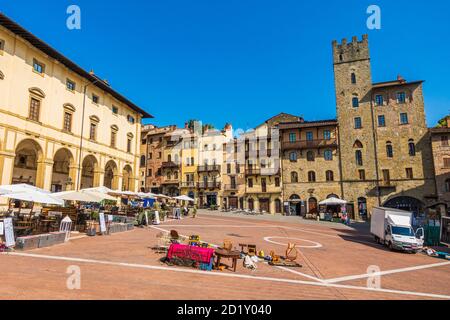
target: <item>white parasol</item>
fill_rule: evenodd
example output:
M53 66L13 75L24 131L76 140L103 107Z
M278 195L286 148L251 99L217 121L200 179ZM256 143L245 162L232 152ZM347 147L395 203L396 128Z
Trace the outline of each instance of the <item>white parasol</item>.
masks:
M343 205L347 204L347 201L332 197L332 198L327 199L319 203L319 205Z

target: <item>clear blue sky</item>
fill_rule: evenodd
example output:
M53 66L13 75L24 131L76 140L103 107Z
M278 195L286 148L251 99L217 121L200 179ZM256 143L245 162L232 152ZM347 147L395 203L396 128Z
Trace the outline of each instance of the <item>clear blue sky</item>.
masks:
M235 128L249 129L280 112L302 115L308 120L335 118L335 103L331 54L331 40L368 33L371 46L373 81L393 80L399 73L409 80L425 80L425 100L428 125L433 125L450 110L450 23L448 18L450 11L450 0L423 1L385 0L380 1L350 0L331 1L271 0L129 0L125 1L87 0L68 1L64 0L32 1L14 0L0 2L0 10L86 69L93 69L100 77L108 79L114 88L155 116L152 122L158 125L174 124L183 125L188 118L195 118L221 127L229 120ZM382 30L371 31L366 28L366 8L375 2L382 8ZM82 14L82 30L72 32L66 28L66 8L72 4L80 5Z

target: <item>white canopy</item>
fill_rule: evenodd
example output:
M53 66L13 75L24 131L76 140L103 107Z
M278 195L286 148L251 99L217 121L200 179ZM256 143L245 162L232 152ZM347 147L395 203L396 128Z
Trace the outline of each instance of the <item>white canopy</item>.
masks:
M66 192L61 192L52 194L52 197L53 196L60 199L70 201L91 202L99 202L103 200L103 198L92 193L85 191L87 192L79 191L64 191Z
M327 199L319 203L319 205L343 205L347 204L347 201L332 197L332 198Z
M35 191L40 192L46 194L50 194L51 192L45 190L31 185L25 184L15 184L11 185L1 185L0 188L0 194L14 193L31 191Z
M182 201L187 201L194 202L195 200L185 195L180 196L174 198L174 199Z
M87 191L92 192L90 191L98 192L106 194L113 192L114 191L104 186L99 186L101 187L97 187L84 189L81 191Z
M158 198L168 199L172 199L172 197L161 194L156 194L155 196Z
M144 193L140 192L136 194L138 195L138 196L143 199L154 199L158 196L156 194L150 193Z
M84 192L86 192L99 198L102 200L118 201L117 200L117 198L112 196L105 193L99 192L94 190L90 191L81 190Z
M44 204L50 204L63 206L64 205L64 201L53 196L49 194L40 192L40 191L33 190L29 190L24 192L17 192L13 193L3 194L2 197L24 201L39 203Z

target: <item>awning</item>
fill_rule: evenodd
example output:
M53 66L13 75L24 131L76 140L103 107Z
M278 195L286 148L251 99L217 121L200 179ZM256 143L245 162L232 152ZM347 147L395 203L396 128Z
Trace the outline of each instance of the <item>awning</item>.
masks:
M344 205L348 203L347 201L332 197L332 198L327 199L319 203L319 205Z
M1 195L1 196L6 198L18 200L43 204L58 205L62 206L64 205L64 201L49 194L33 190L27 190L29 191L10 193Z
M195 200L187 196L183 195L181 196L179 196L174 198L175 200L186 201L194 202Z

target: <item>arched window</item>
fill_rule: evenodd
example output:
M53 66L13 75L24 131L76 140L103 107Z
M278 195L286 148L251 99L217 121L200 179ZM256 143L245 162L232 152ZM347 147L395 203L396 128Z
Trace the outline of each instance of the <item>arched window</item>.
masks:
M311 182L315 182L316 180L316 175L314 171L309 171L308 174L308 181Z
M324 153L324 159L327 161L332 161L333 159L333 154L331 150L326 150Z
M363 148L363 144L358 140L356 140L353 146L354 148L361 149Z
M168 162L171 162L172 160L170 153L168 156Z
M315 155L313 151L308 151L307 154L307 161L313 162L314 160L315 162Z
M326 180L327 182L331 182L334 181L334 172L330 170L326 171Z
M356 84L357 80L356 82L356 75L357 74L353 73L351 75L351 82L352 84Z
M291 172L291 183L298 183L298 173L296 172Z
M392 144L389 140L386 144L386 154L388 158L393 158L393 149Z
M291 152L289 156L290 161L294 161L293 162L297 161L297 153L295 152Z
M356 150L355 152L355 156L356 164L359 166L363 166L363 162L362 151L360 150Z
M445 182L445 190L443 190L447 193L449 193L450 191L450 179L447 179Z
M409 155L411 156L415 156L416 154L416 149L415 144L413 139L410 139L408 145L409 151Z
M355 97L352 98L352 105L354 108L358 108L359 106L359 98L355 96Z

